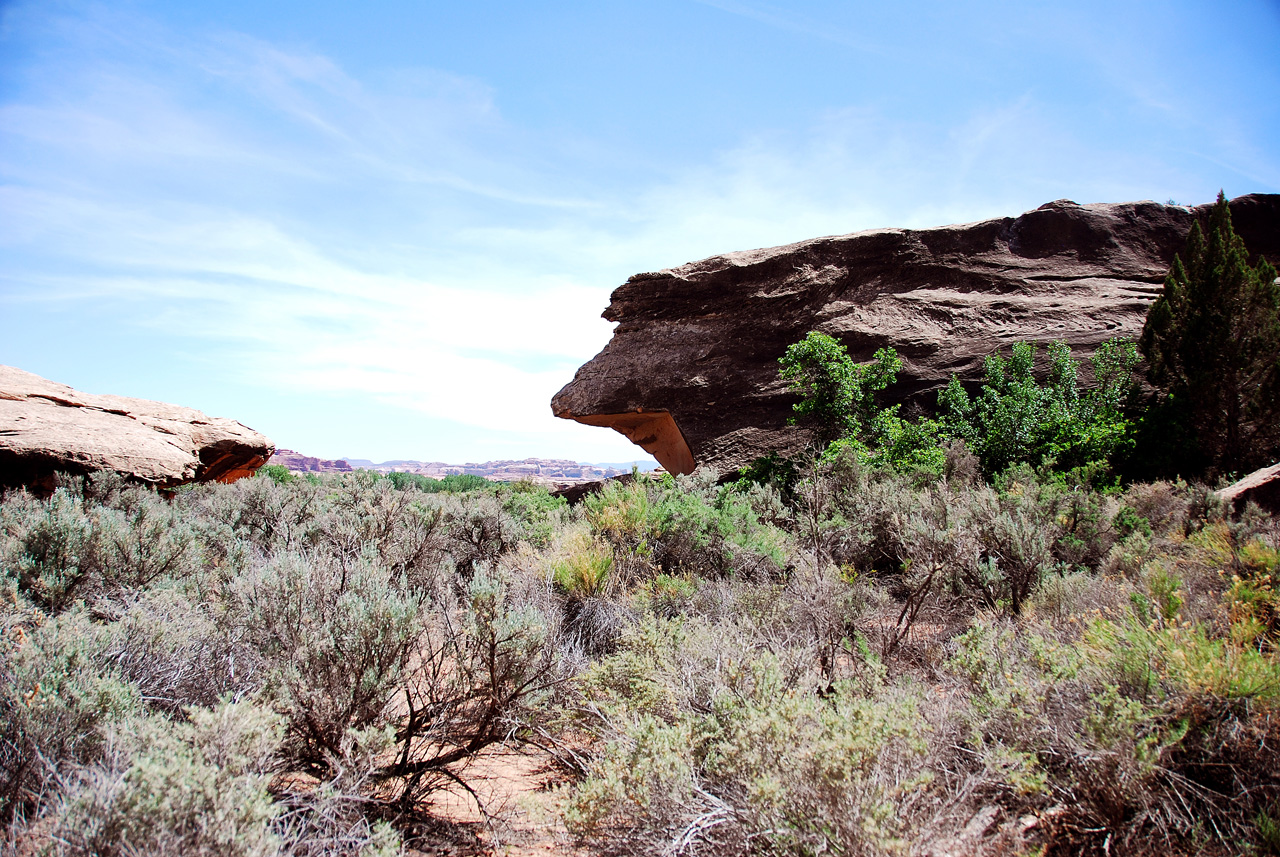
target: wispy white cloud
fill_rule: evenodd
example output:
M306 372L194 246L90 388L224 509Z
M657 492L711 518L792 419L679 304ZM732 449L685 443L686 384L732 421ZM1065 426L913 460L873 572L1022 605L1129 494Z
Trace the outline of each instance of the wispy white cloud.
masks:
M1100 145L1034 90L975 102L950 117L902 116L863 103L829 110L798 129L757 131L716 152L696 152L649 171L626 170L586 142L518 126L503 116L500 94L483 81L427 67L356 75L330 57L234 33L184 33L101 7L94 13L59 20L60 45L30 70L31 88L0 105L0 242L10 257L0 284L7 306L42 304L71 314L128 302L130 324L207 343L243 384L282 390L348 391L399 408L500 433L548 438L574 430L549 417L548 399L609 338L609 325L598 318L612 287L635 271L669 266L711 254L881 226L925 226L1012 214L1064 195L1087 201L1185 194L1195 181L1183 168L1123 147ZM732 14L874 52L857 34L746 0L698 0ZM1274 162L1241 142L1225 159L1266 177Z
M741 0L695 0L695 2L718 9L727 13L747 18L778 29L850 47L872 55L882 55L887 52L884 47L868 39L860 38L854 33L843 27L835 26L829 21L820 22L798 14L793 10L785 10L770 4L745 2Z
M56 220L68 244L78 235L83 254L97 266L130 272L116 275L32 276L7 287L9 299L82 308L94 302L130 302L137 308L133 323L143 330L163 331L227 346L227 358L246 384L266 382L288 390L356 391L440 418L493 429L547 420L547 402L580 361L607 340L610 326L598 318L600 292L566 282L541 281L525 292L507 293L443 286L394 274L357 269L327 257L322 251L264 222L248 218L216 219L207 212L182 211L169 222L162 216L29 195L15 205ZM112 229L96 234L110 220Z

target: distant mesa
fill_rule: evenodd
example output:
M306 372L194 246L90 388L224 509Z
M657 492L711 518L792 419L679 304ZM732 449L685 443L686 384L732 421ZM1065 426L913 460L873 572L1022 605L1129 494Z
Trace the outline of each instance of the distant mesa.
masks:
M351 463L345 460L327 460L306 456L289 449L279 448L271 458L268 463L272 465L283 466L294 472L328 473L333 472L350 472L354 469Z
M670 472L687 473L702 464L724 475L771 451L796 451L807 441L804 433L786 424L796 400L778 376L777 358L812 329L841 339L856 361L868 361L879 347L894 346L905 364L891 395L932 408L937 390L955 373L963 380L981 380L985 355L1019 341L1063 341L1083 357L1108 338L1137 336L1176 252L1182 248L1194 218L1207 216L1209 205L1192 208L1148 202L1083 205L1060 199L1017 217L928 229L880 229L713 257L655 273L636 274L614 291L603 318L619 323L610 342L551 401L555 416L617 430L654 456ZM1252 252L1280 262L1280 195L1249 195L1230 201L1233 224Z
M570 460L531 458L520 460L500 460L477 463L454 464L408 460L393 460L376 463L368 459L351 458L339 460L326 460L308 457L287 449L279 449L269 463L282 465L295 472L349 472L356 468L384 472L407 472L438 479L451 475L468 474L499 482L529 481L557 489L631 473L632 462L600 465L586 464Z
M168 489L189 482L230 482L253 473L275 452L271 440L231 419L210 417L192 408L135 398L84 393L14 367L0 365L0 486L27 487L42 494L53 490L55 472L83 475L98 472L115 472L137 481Z

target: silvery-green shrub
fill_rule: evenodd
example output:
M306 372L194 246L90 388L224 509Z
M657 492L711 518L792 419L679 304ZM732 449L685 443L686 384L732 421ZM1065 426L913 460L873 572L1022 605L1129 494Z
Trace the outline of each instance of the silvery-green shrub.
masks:
M235 613L264 660L268 689L288 713L287 748L294 758L307 769L322 773L328 769L328 759L338 755L345 732L379 724L408 663L422 629L419 598L392 579L387 570L364 558L345 568L327 557L283 553L235 581L232 595Z
M141 710L143 704L138 690L101 661L109 631L91 620L83 609L72 609L35 625L19 622L9 624L0 640L0 820L9 821L19 814L37 816L56 793L60 780L73 766L91 763L102 755L110 731L118 721Z
M153 716L136 716L113 725L101 760L76 771L59 810L53 838L55 854L110 857L142 854L179 857L268 857L279 853L281 844L271 825L279 810L267 789L272 760L280 735L279 717L251 702L224 702L211 709L191 709L186 723Z

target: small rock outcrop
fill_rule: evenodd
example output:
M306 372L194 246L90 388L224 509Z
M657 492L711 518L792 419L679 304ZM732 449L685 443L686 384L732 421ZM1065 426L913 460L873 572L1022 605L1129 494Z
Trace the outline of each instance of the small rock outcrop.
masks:
M1257 470L1228 487L1217 492L1219 497L1236 512L1242 511L1247 502L1253 502L1263 509L1275 515L1280 515L1280 462L1267 467Z
M1207 216L1210 205L1193 208L1149 202L1081 205L1062 199L1016 217L922 230L881 229L714 257L659 272L635 275L615 291L602 317L619 323L612 339L551 401L555 416L615 429L652 454L669 472L686 473L703 464L724 474L772 450L791 451L804 444L804 436L786 424L795 399L778 376L777 358L812 329L840 338L856 361L868 361L878 347L894 346L905 364L890 395L930 407L935 393L955 373L963 380L980 380L985 355L1019 341L1062 341L1084 356L1109 337L1137 337L1176 252L1181 251L1194 218ZM1234 226L1252 252L1280 262L1280 195L1251 195L1230 202Z
M209 417L198 410L149 400L83 393L14 367L0 366L0 486L9 487L25 486L41 492L52 490L54 472L81 474L111 470L138 481L165 488L195 481L229 482L254 473L274 452L274 446L268 438L230 419Z

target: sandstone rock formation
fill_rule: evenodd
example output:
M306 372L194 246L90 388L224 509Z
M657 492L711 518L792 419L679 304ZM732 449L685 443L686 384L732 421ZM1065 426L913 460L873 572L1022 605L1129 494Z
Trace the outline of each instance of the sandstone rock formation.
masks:
M198 410L164 403L118 396L87 394L10 366L0 366L0 485L8 487L28 486L38 491L52 490L54 472L81 474L112 470L133 479L166 488L193 481L231 481L253 474L275 451L269 439L231 419L209 417Z
M1272 514L1280 514L1280 462L1258 470L1216 493L1235 511L1240 512L1248 502L1253 502Z
M1062 199L1017 217L922 230L882 229L712 257L664 271L635 275L615 291L603 317L619 323L612 340L551 400L554 415L617 430L654 455L667 470L683 474L702 464L724 474L771 450L791 451L804 444L803 434L785 424L795 400L778 377L778 357L811 329L839 337L857 361L869 360L877 348L891 344L903 358L904 368L890 397L932 405L935 391L955 372L963 380L978 380L985 355L1020 340L1065 342L1082 355L1112 336L1136 337L1175 254L1182 249L1194 216L1207 216L1209 205L1193 209L1150 202L1081 205ZM1251 195L1230 202L1234 225L1252 252L1280 262L1280 195Z

